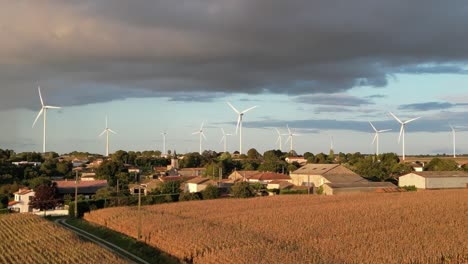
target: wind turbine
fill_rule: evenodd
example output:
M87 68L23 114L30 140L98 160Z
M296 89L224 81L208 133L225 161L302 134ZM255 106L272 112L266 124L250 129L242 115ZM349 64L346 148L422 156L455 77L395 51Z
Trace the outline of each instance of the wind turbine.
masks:
M99 136L100 137L105 134L106 134L106 157L110 156L109 155L109 132L114 134L118 134L117 133L108 127L108 117L106 116L105 120L106 126L104 130Z
M242 154L242 123L244 114L249 111L257 107L258 106L254 106L244 110L245 111L238 111L231 103L227 102L227 103L238 115L238 117L236 129L236 134L237 134L239 130L240 143L239 146L239 153Z
M405 126L409 123L418 119L422 117L420 117L414 118L403 122L396 116L391 112L389 112L397 122L399 122L401 126L398 143L402 138L402 157L404 161L405 159Z
M59 109L62 107L51 106L45 105L42 97L40 87L38 87L39 97L40 97L41 105L42 107L33 123L32 127L34 127L42 113L43 115L43 153L47 152L46 151L46 128L47 110L50 109Z
M278 137L276 143L279 143L279 149L282 153L282 135L278 129L276 128L275 127L276 133L277 131Z
M391 131L391 129L377 130L370 120L369 123L375 132L375 135L373 139L372 144L376 143L376 154L378 157L379 153L379 137L380 133L382 133L386 132Z
M293 137L296 136L300 136L300 134L296 134L291 131L288 125L287 124L288 134L286 134L288 137L287 141L284 143L288 143L286 142L290 141L290 151L294 150L293 149Z
M161 134L163 137L163 153L165 156L166 152L166 139L167 131L163 131L165 132L161 132Z
M223 128L221 128L222 133L223 135L220 142L221 144L224 140L224 152L228 151L227 150L227 136L231 136L234 134L226 133L225 132Z
M334 140L332 135L329 135L330 139L330 152L334 150Z
M200 129L201 130L192 133L193 135L198 134L199 134L200 139L199 152L200 156L202 153L202 136L206 141L206 136L204 134L203 130L204 122L202 122Z
M456 128L454 126L450 125L449 125L451 129L452 133L453 141L453 158L456 158Z

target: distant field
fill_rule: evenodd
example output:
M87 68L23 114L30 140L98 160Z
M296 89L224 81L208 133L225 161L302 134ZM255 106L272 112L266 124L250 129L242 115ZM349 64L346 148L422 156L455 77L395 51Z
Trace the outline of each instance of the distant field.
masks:
M434 191L382 194L365 194L337 196L277 196L242 200L236 199L184 202L143 207L143 229L144 241L182 259L199 263L464 263L468 262L468 190L455 190L451 191ZM135 207L101 209L85 215L85 219L135 237L137 233L137 212Z
M51 222L34 215L24 214L11 214L9 215L0 215L0 263L127 263L127 262L98 246L90 242L85 242L81 240L73 233Z
M468 164L468 156L457 156L457 158L449 157L440 157L435 156L423 157L410 156L406 156L405 162L414 162L418 161L428 163L426 162L430 162L433 158L448 159L456 161L459 165L461 165ZM400 159L402 160L401 156Z

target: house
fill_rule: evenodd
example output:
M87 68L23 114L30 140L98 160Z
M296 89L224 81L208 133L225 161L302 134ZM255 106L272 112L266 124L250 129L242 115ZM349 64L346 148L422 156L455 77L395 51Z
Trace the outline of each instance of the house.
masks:
M95 181L96 173L92 172L83 172L80 177L81 181Z
M307 163L307 159L306 159L302 156L299 156L295 157L289 157L285 158L285 161L290 164L293 164L291 163L296 162L301 165L305 165Z
M460 171L424 171L420 172L412 172L399 177L398 182L399 187L407 186L414 186L419 189L437 189L460 188L468 188L468 172Z
M232 181L236 181L240 180L245 181L252 176L260 172L258 171L253 171L243 170L239 171L235 170L235 171L231 173L228 177L228 179Z
M33 166L38 167L42 165L42 163L40 162L34 162L24 161L20 161L18 162L12 162L13 165L20 166Z
M179 181L184 182L192 179L198 177L196 176L184 176L186 177L178 176L166 176L162 177L159 177L158 180L164 183L167 182L175 181Z
M292 172L290 175L293 184L300 186L306 186L317 187L321 186L326 183L350 183L365 182L369 181L365 179L344 166L337 164L308 164Z
M395 185L389 182L380 182L362 181L351 183L326 183L322 185L323 190L323 194L330 195L343 194L347 193L378 192L400 192L399 188Z
M424 169L424 164L418 163L414 163L411 165L414 171L418 172L422 172Z
M83 195L89 199L92 195L96 194L97 190L108 186L107 180L82 181L80 181L76 184L74 180L64 180L60 181L53 181L56 183L57 191L60 196L69 195L75 195L75 188L77 185L78 192L79 195Z
M128 173L131 174L140 174L141 172L140 168L139 168L135 166L127 166Z
M182 168L184 169L179 169L178 172L180 176L203 176L206 171L206 169L204 168Z
M150 179L151 180L146 180L139 184L129 184L129 186L130 194L135 195L139 195L137 194L141 191L144 195L147 195L154 190L158 188L161 183L161 181L160 180L156 180Z
M22 213L32 212L32 208L29 204L29 203L32 199L36 193L32 190L27 188L22 189L21 187L17 192L14 193L14 201L9 202L8 205L8 209Z
M203 190L209 185L217 186L217 182L205 177L196 177L186 182L185 187L185 192L189 192L191 193L204 191Z
M251 176L247 179L248 182L253 183L257 182L264 183L268 183L272 181L285 181L290 182L292 178L288 175L279 173L269 172L257 172L257 173Z
M270 182L267 184L267 189L271 190L274 189L282 190L285 189L289 189L293 187L295 185L288 181L279 180L275 180Z
M86 160L74 159L73 158L72 163L73 168L80 167L88 163L90 161Z

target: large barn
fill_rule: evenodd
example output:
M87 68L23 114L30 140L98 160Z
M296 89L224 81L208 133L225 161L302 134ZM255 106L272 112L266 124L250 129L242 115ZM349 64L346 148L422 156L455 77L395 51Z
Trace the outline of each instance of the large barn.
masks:
M468 173L463 171L424 171L422 172L412 172L405 175L399 177L399 181L398 185L401 187L406 186L414 186L419 189L438 189L461 188L468 188Z

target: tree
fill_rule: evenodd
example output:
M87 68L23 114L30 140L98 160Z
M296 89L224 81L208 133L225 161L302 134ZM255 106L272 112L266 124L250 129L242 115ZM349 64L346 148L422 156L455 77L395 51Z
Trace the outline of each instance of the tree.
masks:
M248 182L236 182L231 188L231 193L234 197L239 198L246 198L253 197L254 195L254 193Z
M181 168L193 168L200 167L202 163L202 157L199 153L195 152L193 153L189 153L184 156L184 159L181 160L179 165L180 165Z
M159 187L159 190L161 194L179 193L181 192L180 188L181 184L181 181L170 181L162 183L161 183Z
M203 191L201 191L202 198L205 200L211 199L215 199L219 198L219 191L218 187L217 187L213 185L209 184Z
M34 189L41 185L46 185L50 186L52 183L52 182L49 177L44 177L40 176L42 177L38 177L28 180L29 188Z
M250 159L259 159L261 156L255 148L250 148L252 149L249 149L247 153L247 157Z
M452 171L459 170L458 163L455 161L450 159L446 159L434 158L429 163L428 162L424 168L429 171Z
M48 185L44 184L39 186L33 191L35 191L35 195L30 202L30 205L35 209L45 210L44 211L44 215L46 210L50 209L54 209L58 204L57 193L57 189L55 185L56 184Z
M56 164L56 170L59 175L61 175L66 176L71 170L72 166L71 162L67 162L63 161L65 162L60 162Z
M0 194L0 209L3 209L8 208L8 204L9 200L8 195L2 194Z

